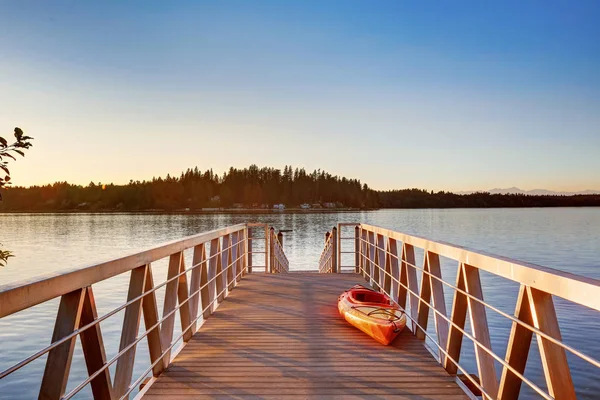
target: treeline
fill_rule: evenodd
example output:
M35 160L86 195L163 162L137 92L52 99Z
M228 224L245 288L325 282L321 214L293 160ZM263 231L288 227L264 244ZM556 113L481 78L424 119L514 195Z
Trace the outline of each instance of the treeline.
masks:
M166 211L185 210L196 211L205 208L270 208L275 204L283 203L288 208L308 204L312 207L385 208L460 208L600 206L600 195L550 196L538 196L518 194L504 194L477 193L460 195L449 192L436 192L417 189L410 189L387 191L374 191L358 180L335 176L319 169L309 173L302 169L286 166L283 170L252 165L243 169L233 168L219 176L211 170L201 171L197 168L187 170L178 177L153 178L149 181L131 181L125 185L94 183L84 186L60 182L50 185L3 189L4 201L0 202L0 212L13 211L51 212L56 211L145 211L149 210Z
M5 200L0 203L0 211L67 211L72 210L105 211L109 210L126 211L159 210L169 211L186 209L197 210L204 208L229 208L235 206L249 208L270 208L275 204L282 203L289 207L298 206L306 203L332 206L358 208L370 208L378 206L376 193L358 180L335 176L319 169L308 174L304 169L286 166L283 170L265 167L252 166L242 169L231 168L220 176L211 170L201 171L197 168L187 170L178 177L169 176L154 178L150 181L131 181L125 185L102 184L91 182L88 186L75 185L63 182L42 186L16 187L5 190Z
M486 192L479 192L468 194L458 194L443 191L437 192L415 189L403 189L405 190L382 191L378 192L378 205L383 208L488 208L511 207L559 207L600 206L600 195L574 195L570 196L554 195L501 194L493 194Z

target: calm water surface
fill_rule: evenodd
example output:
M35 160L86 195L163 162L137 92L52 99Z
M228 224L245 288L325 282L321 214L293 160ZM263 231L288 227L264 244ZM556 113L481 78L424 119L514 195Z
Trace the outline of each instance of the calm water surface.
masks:
M553 209L385 210L369 212L337 213L178 215L101 214L0 214L0 242L16 255L5 268L0 268L0 285L17 282L53 272L91 264L185 236L245 221L267 222L279 228L293 230L284 237L291 270L315 270L323 243L323 234L338 222L364 222L465 246L594 278L600 279L600 208L562 208ZM49 344L58 302L54 300L0 320L0 369L4 369ZM562 300L554 299L565 342L600 360L600 315ZM0 381L0 399L36 398L45 363L44 357ZM511 315L514 311L518 285L482 272L485 300ZM125 274L94 286L100 316L125 302L129 276ZM579 398L600 398L600 384L597 370L574 357L568 356ZM511 322L488 309L488 317L494 350L499 354L504 354ZM117 354L123 314L119 313L103 322L101 326L109 359ZM68 391L86 378L85 364L79 342L76 347ZM545 388L536 344L533 343L525 375ZM149 365L146 342L142 341L137 353L134 376L138 376ZM473 345L465 338L461 359L471 372L475 373ZM455 282L456 263L442 259L444 280ZM155 280L163 280L166 275L166 262L158 262L153 265ZM452 292L446 289L447 310L451 310ZM524 387L523 397L536 398L535 392ZM91 392L86 388L76 398L91 398ZM157 291L159 305L165 291ZM430 317L429 325L432 335L434 324Z

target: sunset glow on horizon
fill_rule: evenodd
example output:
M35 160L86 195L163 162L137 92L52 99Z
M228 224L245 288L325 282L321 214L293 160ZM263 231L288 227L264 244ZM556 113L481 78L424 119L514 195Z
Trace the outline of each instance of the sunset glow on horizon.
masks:
M130 2L25 1L0 4L0 136L9 137L16 125L35 138L25 157L10 164L14 185L27 186L64 181L84 185L94 182L122 184L170 174L177 176L188 168L211 169L220 174L232 167L243 168L253 164L282 168L287 165L358 179L375 189L421 188L431 190L467 191L514 187L563 191L600 190L600 116L600 3L594 1L568 2L437 3L429 6L391 1L278 2L274 1L186 2Z

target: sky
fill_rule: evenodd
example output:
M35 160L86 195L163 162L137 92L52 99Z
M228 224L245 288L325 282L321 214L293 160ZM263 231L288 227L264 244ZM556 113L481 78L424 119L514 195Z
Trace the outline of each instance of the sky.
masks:
M600 42L600 1L342 1L97 1L0 1L0 132L7 138L17 125L36 140L25 158L11 164L13 182L24 186L62 181L87 185L90 181L116 184L179 173L192 166L217 172L254 163L260 166L322 168L336 175L359 179L376 189L416 187L432 190L482 190L500 187L561 190L600 189Z

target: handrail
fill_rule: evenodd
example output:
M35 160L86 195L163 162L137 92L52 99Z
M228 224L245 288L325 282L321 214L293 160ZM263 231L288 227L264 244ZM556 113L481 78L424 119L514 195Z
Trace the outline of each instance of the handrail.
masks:
M210 231L165 243L140 252L135 253L119 258L93 265L76 268L68 271L61 271L44 276L0 286L0 318L63 295L79 288L85 287L120 274L130 271L137 267L151 263L175 253L232 233L240 231L246 228L244 223Z
M199 328L199 321L207 319L247 273L251 272L253 254L251 240L265 240L265 256L269 247L273 249L272 272L288 272L289 262L277 238L251 236L253 228L268 232L267 223L246 223L202 233L160 245L150 249L113 260L79 269L0 287L0 318L16 313L57 297L61 298L51 343L28 357L0 372L0 380L47 354L48 355L40 389L40 398L70 399L89 384L95 399L125 399L150 372L156 377L172 362L172 354L177 354ZM127 272L131 272L127 302L99 317L92 289L93 284ZM125 311L119 352L107 361L99 324L123 310ZM65 394L76 336L80 336L89 377ZM142 376L132 382L136 345L147 338L151 365ZM162 283L154 283L151 263L168 257L168 275ZM159 319L156 292L164 287L164 300L163 315ZM180 315L182 332L173 340L176 312ZM185 268L184 250L193 250L192 266ZM138 335L138 328L143 315L147 330ZM109 367L116 363L116 372L113 381ZM269 271L269 257L265 261L265 270Z
M274 232L274 228L271 228L271 240L270 238L271 246L271 265L272 263L271 272L274 273L287 273L289 270L289 262L285 253L283 249L283 246Z
M355 253L355 269L375 288L385 293L396 303L408 311L409 327L419 339L429 338L439 350L439 361L449 373L454 374L459 370L482 392L484 398L513 399L518 397L522 381L545 399L576 398L565 350L599 369L600 362L562 341L551 295L600 311L600 281L540 266L461 247L366 224L338 224L340 229L344 226L355 226L355 235L344 237L339 230L340 240L355 240L355 250L338 253ZM479 275L480 269L521 284L514 317L485 302ZM506 354L501 357L492 350L486 314L486 307L513 322ZM533 333L537 336L548 392L544 390L523 375ZM472 378L459 363L463 336L473 342L480 382ZM442 280L440 256L458 261L457 280L455 284ZM446 311L443 287L454 289L452 312L449 316ZM428 313L433 310L436 332L435 339L427 331ZM415 247L423 250L423 267L417 267L415 260ZM494 362L503 366L500 382L496 376ZM471 333L465 329L465 319L468 311L471 319ZM416 273L420 272L420 285Z
M337 272L336 264L337 246L337 228L334 227L331 231L325 234L325 245L322 252L319 258L319 272L323 274L324 273Z

